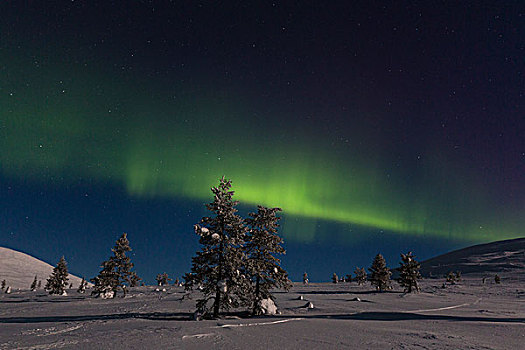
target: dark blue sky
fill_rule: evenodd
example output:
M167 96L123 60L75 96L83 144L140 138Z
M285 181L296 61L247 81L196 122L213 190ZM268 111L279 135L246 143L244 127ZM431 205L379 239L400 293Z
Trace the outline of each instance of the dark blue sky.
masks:
M3 1L0 10L0 244L35 255L53 264L64 254L74 273L92 278L122 232L128 232L138 273L150 283L159 271L181 277L199 245L191 227L205 214L204 203L211 201L210 189L223 174L231 179L244 215L258 204L283 207L282 231L288 252L282 263L296 280L307 270L313 280L328 280L333 272L343 274L370 263L377 251L383 253L392 267L398 264L399 253L412 250L420 259L473 243L523 236L525 201L525 110L524 98L525 38L525 6L521 1L423 2L265 2L74 1L60 4Z

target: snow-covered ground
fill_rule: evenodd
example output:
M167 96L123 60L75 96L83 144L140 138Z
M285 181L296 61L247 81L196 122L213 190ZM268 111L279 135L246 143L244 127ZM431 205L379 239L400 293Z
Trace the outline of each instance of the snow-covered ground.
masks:
M354 283L296 285L288 292L276 292L277 304L281 311L281 315L264 317L241 317L230 315L218 320L192 321L191 316L194 309L194 300L182 299L185 291L180 287L168 287L166 292L157 292L155 287L140 287L133 289L128 297L109 300L96 299L86 295L71 293L66 297L48 295L41 291L34 292L26 291L0 295L0 349L47 349L51 348L82 349L209 349L217 348L234 349L339 349L344 348L367 349L522 349L525 342L525 280L505 279L498 286L490 279L483 284L480 278L467 278L458 284L442 289L443 279L430 279L422 281L422 293L404 295L396 284L393 292L377 293L368 286L358 286ZM315 306L312 310L304 307L309 301Z

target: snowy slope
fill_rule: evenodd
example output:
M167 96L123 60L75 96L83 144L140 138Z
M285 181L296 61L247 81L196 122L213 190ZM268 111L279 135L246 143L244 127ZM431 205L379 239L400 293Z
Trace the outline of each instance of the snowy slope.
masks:
M29 289L30 286L36 274L38 280L42 280L42 289L45 284L47 279L51 273L53 268L51 265L38 259L24 253L7 248L0 247L0 281L6 280L6 284L13 289ZM70 274L69 277L69 282L74 284L75 289L80 283L80 278Z
M483 244L473 246L450 252L422 262L421 272L424 277L441 277L449 271L460 271L464 274L469 274L482 275L500 273L525 278L525 238L519 238L517 239L499 241Z

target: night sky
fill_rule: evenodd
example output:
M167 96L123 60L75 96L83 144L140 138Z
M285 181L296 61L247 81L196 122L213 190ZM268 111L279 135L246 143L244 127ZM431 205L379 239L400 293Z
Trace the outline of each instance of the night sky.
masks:
M256 209L256 204L283 208L281 231L288 252L282 263L296 281L307 270L312 280L329 280L332 273L347 274L358 265L368 267L376 253L382 252L390 266L398 266L399 253L412 250L420 260L470 244L524 236L525 221L525 4L521 1L336 1L332 2L108 1L31 2L1 1L0 12L0 244L54 263L64 254L73 273L90 278L97 274L100 262L108 257L115 240L124 232L128 233L138 274L151 284L156 274L164 271L176 278L189 271L191 258L199 247L193 227L206 212L203 204L212 200L210 189L222 175L231 178L242 216Z

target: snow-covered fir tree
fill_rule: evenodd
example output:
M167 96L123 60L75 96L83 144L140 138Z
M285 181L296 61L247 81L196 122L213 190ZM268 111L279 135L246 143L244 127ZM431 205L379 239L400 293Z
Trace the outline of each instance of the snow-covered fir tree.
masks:
M287 273L280 265L280 260L274 255L279 254L285 254L285 249L281 246L283 239L277 234L280 218L276 214L282 209L259 206L257 213L249 213L249 217L245 221L249 229L246 239L245 252L247 259L245 267L247 275L252 285L252 314L256 315L261 313L260 304L263 299L269 299L275 300L271 293L271 289L278 288L289 289L291 285Z
M367 274L365 269L361 267L356 267L356 269L354 271L355 276L354 280L360 285L364 284L367 280Z
M44 289L50 293L48 294L67 295L66 290L69 281L68 276L67 263L63 255L57 264L57 266L53 268L52 274L50 276L47 280L47 282Z
M79 286L77 290L77 292L82 294L85 293L86 288L87 284L87 283L83 277L82 279Z
M91 280L95 285L92 294L99 295L103 295L107 297L111 294L115 298L119 290L122 290L124 298L127 292L127 287L136 285L140 279L133 270L134 265L126 254L132 250L126 233L124 233L116 242L114 248L112 248L113 255L109 259L101 264L102 269L98 276Z
M202 247L192 259L192 265L191 272L184 275L186 290L200 289L203 297L197 300L197 312L201 313L206 316L218 317L221 311L225 311L249 302L249 283L243 272L245 261L243 247L245 236L247 229L242 218L236 214L238 202L233 200L234 193L231 189L231 181L222 177L218 186L211 189L214 196L214 201L206 205L207 209L212 212L211 216L203 217L199 224L194 226L195 232L199 237L199 242Z
M418 280L421 279L420 268L421 267L420 263L416 261L411 251L406 254L401 254L401 259L399 271L400 271L400 275L398 279L398 283L404 288L404 293L410 293L414 291L419 292L420 290L418 283Z
M167 276L169 275L165 272L161 274L158 274L156 277L156 279L158 286L165 286L169 284L169 281L173 280Z
M38 281L37 280L37 276L35 275L33 282L31 284L30 289L31 291L35 291L37 289L37 285Z
M377 254L373 261L372 265L369 269L370 273L371 273L370 277L370 281L372 285L376 287L380 292L391 288L391 283L390 279L391 273L390 269L387 267L386 262L384 258L381 254Z
M105 298L112 298L116 296L116 291L118 287L118 276L115 270L115 264L113 260L109 260L103 262L101 266L102 269L96 277L91 279L91 281L94 285L91 294L97 296Z

